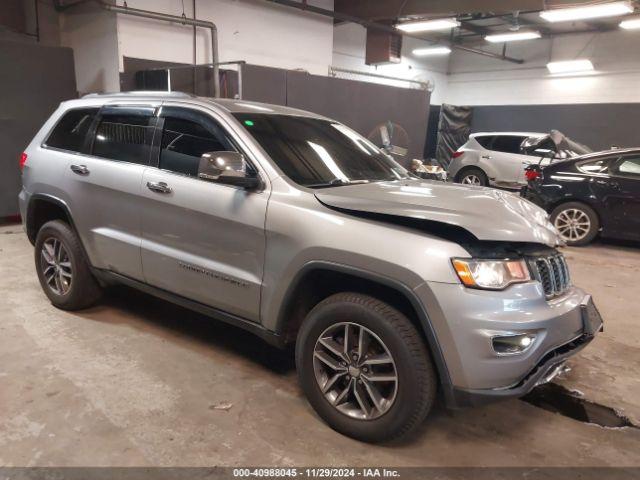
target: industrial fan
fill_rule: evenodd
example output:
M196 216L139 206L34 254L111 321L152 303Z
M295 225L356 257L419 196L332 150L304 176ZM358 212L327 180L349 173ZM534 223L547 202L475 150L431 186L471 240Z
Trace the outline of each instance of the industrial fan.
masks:
M404 157L408 154L409 137L404 128L397 124L390 121L387 121L378 125L369 133L368 138L371 142L381 149L395 158Z

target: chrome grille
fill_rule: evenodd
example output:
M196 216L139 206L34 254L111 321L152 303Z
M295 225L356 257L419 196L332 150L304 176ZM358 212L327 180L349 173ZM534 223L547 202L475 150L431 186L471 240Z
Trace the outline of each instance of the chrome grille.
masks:
M536 257L531 260L531 266L535 277L541 284L547 298L552 298L562 294L570 287L570 279L568 267L563 254L555 254L550 256Z

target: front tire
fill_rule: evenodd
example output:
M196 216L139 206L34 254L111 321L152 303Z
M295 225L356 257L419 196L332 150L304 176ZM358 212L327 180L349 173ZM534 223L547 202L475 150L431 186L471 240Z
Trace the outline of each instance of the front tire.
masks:
M432 407L437 391L436 375L427 349L417 329L403 314L387 304L369 296L356 293L340 293L327 298L314 307L304 321L299 332L296 347L296 362L300 384L314 410L334 429L350 437L369 442L389 440L406 434L422 423Z
M457 176L457 182L465 185L482 186L488 186L489 184L488 178L484 171L478 168L466 168L462 173Z
M586 245L592 241L597 235L600 227L598 215L592 208L587 205L580 202L569 202L558 206L552 211L550 217L552 222L567 245L574 246L581 246Z
M64 310L78 310L86 308L94 304L99 298L101 294L101 288L91 272L79 239L67 223L59 220L55 220L46 223L41 227L37 235L35 245L35 261L37 274L42 288L53 305Z

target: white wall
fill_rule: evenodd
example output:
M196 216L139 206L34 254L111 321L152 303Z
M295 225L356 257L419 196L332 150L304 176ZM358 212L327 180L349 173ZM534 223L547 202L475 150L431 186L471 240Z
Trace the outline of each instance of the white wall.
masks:
M344 23L334 27L333 51L332 66L354 70L374 73L408 79L424 81L431 81L435 87L431 97L431 104L440 104L447 96L447 78L445 73L447 69L448 57L433 57L429 59L420 59L411 56L410 52L415 48L428 46L427 42L422 42L409 38L403 38L402 60L401 64L396 64L377 66L370 66L365 64L366 29L360 25L349 23ZM382 80L375 80L380 83L393 85L408 86L403 82L397 82ZM340 75L346 78L352 78L358 80L372 81L371 78L345 75Z
M300 68L316 74L326 74L331 61L333 38L333 19L272 4L259 0L197 0L196 7L197 18L214 22L217 26L220 61L244 60L249 63L288 69ZM117 23L120 62L124 56L171 62L191 63L193 59L192 40L192 27L172 24L119 14ZM182 0L127 0L130 7L162 12L175 15L182 15ZM198 27L197 40L197 63L211 63L211 47L209 31ZM328 9L333 9L333 0L315 0L308 3ZM193 17L192 0L184 0L185 14L189 17Z
M606 33L559 36L552 40L544 39L510 43L507 55L525 59L526 63L518 65L457 51L453 53L451 59L446 102L459 105L495 105L640 102L640 32L615 31ZM545 67L549 61L568 60L576 58L587 58L592 60L597 71L593 74L570 76L552 76ZM499 53L501 46L494 46L492 50ZM487 45L480 45L484 50L491 50Z
M118 66L117 30L116 15L90 5L73 8L60 16L60 39L62 46L72 47L74 54L77 88L80 94L95 92L112 92L120 90Z

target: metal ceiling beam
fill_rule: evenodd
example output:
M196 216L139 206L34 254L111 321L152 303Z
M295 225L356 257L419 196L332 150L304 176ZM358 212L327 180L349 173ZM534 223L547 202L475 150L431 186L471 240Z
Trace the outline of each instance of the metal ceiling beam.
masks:
M395 19L401 16L429 16L456 15L477 12L484 12L507 13L518 10L544 10L544 0L538 0L406 0L334 0L334 11L370 20Z
M410 34L400 31L392 26L364 19L359 17L317 7L310 5L304 1L300 2L292 0L265 0L265 1L276 4L297 9L308 12L325 16L337 20L359 24L367 28L375 29L416 39L434 44L446 45L453 49L513 63L520 64L524 63L523 59L514 58L509 56L497 54L474 48L464 46L450 41L429 39L415 34Z

